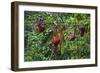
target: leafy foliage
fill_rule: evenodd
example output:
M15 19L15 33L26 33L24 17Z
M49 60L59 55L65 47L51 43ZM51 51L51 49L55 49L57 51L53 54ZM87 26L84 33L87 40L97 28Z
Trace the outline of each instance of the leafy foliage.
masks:
M41 12L29 11L25 11L24 14L24 49L24 60L27 61L36 61L53 60L57 60L74 59L81 59L90 58L90 14L74 13L65 13L49 12ZM52 39L53 34L52 27L54 24L54 22L57 27L58 31L57 34L59 34L61 30L60 30L62 26L65 26L65 30L63 32L62 46L61 48L55 48L60 52L56 52L59 53L55 55ZM43 31L39 32L36 31L37 17L38 19L38 17L42 19L45 27ZM74 35L74 39L73 41L71 40L73 36L71 35ZM83 34L82 36L80 35ZM59 47L59 45L57 46ZM83 29L80 29L81 28Z

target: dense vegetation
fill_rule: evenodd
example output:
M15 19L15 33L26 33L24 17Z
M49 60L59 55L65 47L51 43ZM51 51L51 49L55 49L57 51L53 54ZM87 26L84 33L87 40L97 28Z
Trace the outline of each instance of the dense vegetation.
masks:
M90 16L89 14L73 13L63 13L45 12L41 12L29 11L25 11L24 14L24 49L25 47L24 54L24 60L27 61L36 61L53 60L57 60L74 59L83 59L90 58Z

